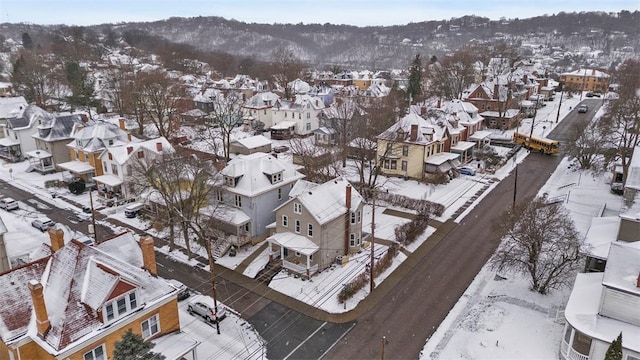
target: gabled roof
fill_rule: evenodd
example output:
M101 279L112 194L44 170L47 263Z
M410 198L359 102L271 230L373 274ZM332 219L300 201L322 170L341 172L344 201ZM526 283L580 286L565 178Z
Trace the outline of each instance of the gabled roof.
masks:
M241 177L235 187L228 187L228 191L245 196L252 197L276 188L280 187L284 184L291 183L303 178L305 176L297 171L291 164L274 157L270 154L258 152L250 155L241 155L230 161L220 173L221 175L236 178ZM282 171L282 181L272 184L267 175L271 175Z
M114 162L120 165L124 164L139 151L143 150L146 152L150 152L154 154L171 153L175 151L170 142L164 137L159 137L159 138L147 140L147 141L125 143L119 143L114 146L108 146L100 158L104 158L111 154ZM161 151L158 150L157 143L161 144Z
M434 119L428 120L421 117L415 113L413 112L406 115L393 125L378 136L379 139L390 140L421 145L426 145L438 140L442 139L446 131L448 122L444 119L439 121L434 121ZM417 126L418 130L415 139L411 139L411 131L413 126ZM403 134L403 136L399 138L399 134Z
M126 283L137 288L138 301L141 306L150 306L172 295L176 289L142 269L142 253L132 233L126 232L96 246L91 247L77 241L72 241L50 256L0 275L0 285L4 289L13 289L0 297L0 335L5 342L17 336L29 336L52 354L57 354L78 342L94 336L104 328L104 324L98 316L95 310L101 307L117 283ZM32 308L32 301L27 283L31 280L39 281L43 286L44 299L51 328L42 339L37 336L36 325Z
M15 117L7 119L7 126L14 130L18 130L35 126L39 121L43 122L54 119L54 115L50 113L35 105L30 105L23 109L22 108L22 112Z
M346 198L347 186L352 186L345 178L337 178L313 187L307 182L302 185L305 189L297 194L298 195L279 207L278 209L283 207L292 202L299 202L314 218L320 224L325 224L346 213ZM352 187L351 192L351 210L356 209L365 201L356 189ZM297 192L302 189L298 189Z
M0 119L4 119L10 117L14 117L12 116L22 110L20 109L29 106L24 97L21 96L17 97L0 97Z
M258 109L266 108L270 108L274 106L276 102L280 97L274 93L270 91L263 92L259 92L246 101L243 107Z
M638 277L640 276L640 242L634 242L630 243L619 241L615 241L610 244L609 252L602 282L602 285L640 296L640 287L637 286Z
M121 144L130 144L127 133L116 125L105 121L100 121L81 129L72 134L75 140L68 144L68 146L86 151L93 152L104 150L106 147ZM77 144L79 140L82 144L81 145ZM109 140L113 142L113 144L109 144Z
M50 142L71 139L71 135L75 125L91 126L94 123L90 120L85 122L81 114L69 114L67 115L62 115L53 117L42 122L42 124L38 126L38 129L50 129L46 136L42 137L37 133L31 136Z

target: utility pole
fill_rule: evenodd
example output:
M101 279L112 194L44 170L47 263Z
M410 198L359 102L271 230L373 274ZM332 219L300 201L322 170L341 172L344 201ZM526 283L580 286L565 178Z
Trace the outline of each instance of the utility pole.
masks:
M216 325L217 334L220 335L220 330L218 314L217 296L216 291L215 280L214 263L213 252L211 248L211 239L204 239L207 245L206 247L210 270L210 279L211 291L214 302L215 321Z
M92 194L93 190L91 188L89 191L90 200L91 216L92 225L91 223L93 230L94 243L98 244L97 231L95 220L95 210L94 210Z
M539 95L536 99L534 113L532 120L529 138L528 138L527 142L527 146L528 150L530 148L531 140L531 139L533 135L533 131L535 123L536 116L539 103Z
M386 336L382 336L381 347L381 360L384 360L385 352Z
M558 123L559 119L562 102L564 90L563 87L564 87L562 83L561 86L561 94L558 109L556 119L556 121L554 122Z
M375 188L372 192L372 211L371 234L371 253L370 258L371 256L370 263L370 295L374 289L374 255L375 233Z

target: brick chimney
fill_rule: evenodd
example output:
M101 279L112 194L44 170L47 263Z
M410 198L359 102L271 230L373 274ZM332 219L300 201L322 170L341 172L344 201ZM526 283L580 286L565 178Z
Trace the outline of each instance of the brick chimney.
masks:
M49 227L48 229L48 233L50 238L50 242L51 248L53 252L57 252L59 250L64 247L64 234L63 230L56 227Z
M35 312L37 329L37 333L39 337L44 338L47 334L51 326L48 316L45 302L44 297L42 284L36 280L29 280L28 285L31 295L33 306Z
M346 188L345 199L345 205L348 211L351 207L352 194L351 196L352 190L352 188L350 184L347 184Z
M162 142L157 142L156 145L156 149L158 152L162 152L163 151Z
M494 83L494 88L493 99L499 99L499 85L497 82L495 85Z
M141 248L143 260L143 268L153 275L157 275L157 267L156 263L155 254L154 239L150 236L146 236L141 238L139 242Z
M415 141L417 140L418 130L418 124L412 124L411 126L410 137L410 141Z
M131 154L133 150L133 147L131 146L127 146L127 154Z
M126 130L125 121L125 119L121 118L119 120L119 128L123 130Z
M132 140L132 135L129 133L127 133L127 138L130 143Z

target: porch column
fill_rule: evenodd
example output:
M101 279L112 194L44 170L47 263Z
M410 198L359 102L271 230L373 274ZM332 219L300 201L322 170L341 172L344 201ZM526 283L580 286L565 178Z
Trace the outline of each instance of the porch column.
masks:
M307 278L310 279L310 260L309 255L306 255L306 268Z
M269 261L270 263L273 259L272 250L272 242L270 241L268 241L269 257Z
M281 255L280 256L281 260L281 264L284 265L284 248L281 244L280 247L280 251Z

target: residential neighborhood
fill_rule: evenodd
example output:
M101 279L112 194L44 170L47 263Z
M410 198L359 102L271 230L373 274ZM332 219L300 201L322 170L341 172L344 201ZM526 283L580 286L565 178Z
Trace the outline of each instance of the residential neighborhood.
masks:
M227 68L214 55L167 41L158 46L150 33L72 26L51 32L24 30L14 38L0 28L0 284L0 359L121 359L136 347L140 356L171 359L356 358L560 358L570 360L601 359L617 351L624 360L640 359L640 225L640 133L637 126L640 59L627 42L555 45L534 33L515 40L509 36L444 49L436 55L417 50L401 69L359 64L317 64L306 61L303 52L275 44L271 60L226 55ZM528 346L519 346L518 338L530 339Z

